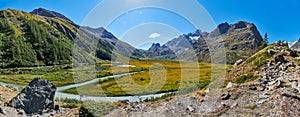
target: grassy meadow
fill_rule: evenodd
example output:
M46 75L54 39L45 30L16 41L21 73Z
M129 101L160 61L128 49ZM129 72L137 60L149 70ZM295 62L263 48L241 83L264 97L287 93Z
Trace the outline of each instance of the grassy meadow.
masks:
M100 80L99 83L95 83L75 88L70 89L63 91L66 93L78 94L78 91L81 95L98 96L120 96L139 95L159 93L189 89L190 88L195 88L200 89L206 87L210 83L213 73L215 77L219 77L224 70L222 65L216 65L208 63L181 62L167 61L143 60L134 60L129 62L128 64L138 66L134 69L143 69L144 71L139 73L126 76L113 78L104 80ZM111 69L111 73L115 73L119 71L118 69Z

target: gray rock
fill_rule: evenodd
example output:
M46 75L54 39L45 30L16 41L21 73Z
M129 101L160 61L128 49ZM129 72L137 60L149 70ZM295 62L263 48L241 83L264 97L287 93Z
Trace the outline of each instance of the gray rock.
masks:
M240 59L236 61L234 65L235 66L242 64L244 61L241 59Z
M272 54L273 56L276 52L278 52L273 49L268 49L268 54L272 56Z
M186 110L191 111L189 112L194 112L196 110L191 106L189 105Z
M231 82L230 81L226 87L227 88L232 88L237 86L237 84Z
M209 93L212 89L211 88L207 88L205 91L205 93Z
M17 114L22 115L25 113L23 109L19 110L18 108L17 113Z
M296 67L296 65L292 62L290 62L286 64L286 66L291 67Z
M128 100L120 100L120 102L125 104L129 104L131 102Z
M29 85L24 88L20 93L9 102L9 106L13 107L17 109L22 109L24 110L26 114L41 114L44 112L48 112L54 109L54 100L56 88L54 84L47 80L41 80L40 78L36 78L32 80Z
M222 94L221 99L224 100L228 100L230 98L230 94L227 92L224 94Z
M284 56L282 55L277 55L275 58L275 62L278 63L278 62L283 63L285 63L286 62Z
M6 113L2 106L0 106L0 113L6 115Z

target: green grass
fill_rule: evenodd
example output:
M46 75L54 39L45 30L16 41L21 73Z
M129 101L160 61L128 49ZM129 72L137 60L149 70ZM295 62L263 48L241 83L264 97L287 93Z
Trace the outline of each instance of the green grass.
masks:
M73 72L67 71L67 70L65 71L60 71L47 73L31 74L16 74L4 75L0 75L0 81L3 82L14 84L23 85L28 85L33 79L38 77L44 79L50 80L51 81L57 86L62 86L70 84L73 84L74 82L73 76Z
M99 117L103 116L107 114L116 108L116 105L112 104L114 103L102 102L87 101L85 102L84 102L79 111L79 115L83 117L88 117L92 116Z
M141 72L136 74L125 76L118 78L114 78L103 81L97 83L91 84L76 88L70 89L63 91L66 93L78 94L78 90L81 95L100 96L118 96L139 95L159 93L189 89L195 87L199 89L206 87L209 83L211 79L211 74L217 77L221 73L222 69L221 65L214 65L207 63L182 63L171 61L154 61L147 60L149 61L131 61L130 64L141 68L148 69L144 72ZM212 72L212 67L215 69Z
M80 116L87 117L85 116L91 117L89 116L94 116L98 117L103 116L107 114L111 111L117 107L117 104L109 102L103 102L87 101L83 101L75 99L63 98L56 98L55 101L58 102L61 107L66 108L80 108L79 111Z
M258 77L259 79L259 77L252 74L248 74L250 75L243 75L237 78L235 82L239 84L240 84L252 81L256 80Z

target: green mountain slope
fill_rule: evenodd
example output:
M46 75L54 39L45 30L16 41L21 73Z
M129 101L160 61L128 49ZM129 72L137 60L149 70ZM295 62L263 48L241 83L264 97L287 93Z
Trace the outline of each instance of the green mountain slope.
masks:
M118 40L110 33L103 28L101 31L92 31L77 25L62 15L58 13L40 8L30 13L9 9L0 11L0 68L28 67L44 65L52 65L71 64L75 60L80 63L87 63L98 59L105 60L112 60L112 53L121 56L130 56L123 52L114 51L114 47L118 42L118 46L128 48L128 51L133 52L132 57L144 57L141 53L131 46ZM113 36L113 40L109 38Z
M60 32L49 23L46 21L52 19L46 19L29 14L24 12L12 10L5 10L0 12L0 46L1 54L0 67L25 67L41 65L69 64L71 63L72 41L65 35Z

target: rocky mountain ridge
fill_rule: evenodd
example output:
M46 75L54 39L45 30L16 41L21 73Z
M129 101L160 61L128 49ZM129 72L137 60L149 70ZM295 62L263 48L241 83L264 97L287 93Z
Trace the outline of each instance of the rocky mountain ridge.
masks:
M48 10L43 8L37 8L39 9L35 9L32 11L30 13L35 15L54 18L59 18L73 23L70 19L66 17L62 14L57 12Z
M189 51L193 51L197 54L199 61L204 62L211 62L210 54L216 50L223 48L226 53L227 59L227 63L233 64L236 61L240 59L245 59L258 51L261 45L263 40L258 30L254 24L242 21L240 21L234 24L223 23L218 25L216 29L209 33L198 30L193 33L188 34L179 36L179 37L172 40L161 46L157 46L157 44L153 44L148 51L145 52L146 56L150 58L161 59L177 59L177 55L183 54L184 53L188 53Z

